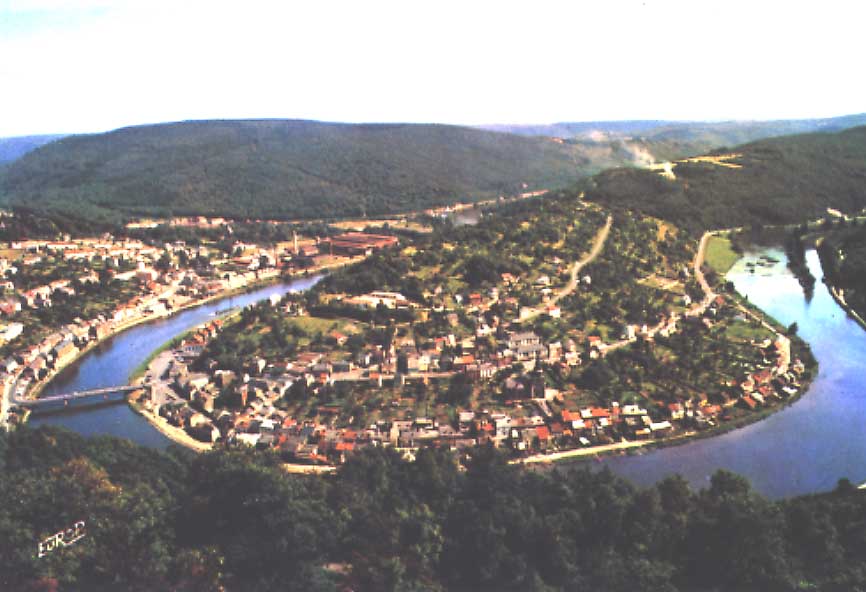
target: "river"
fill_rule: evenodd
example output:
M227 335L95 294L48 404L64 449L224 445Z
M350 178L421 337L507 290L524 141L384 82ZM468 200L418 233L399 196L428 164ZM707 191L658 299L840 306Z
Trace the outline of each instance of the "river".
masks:
M820 365L818 374L808 391L797 402L759 422L717 437L694 441L683 445L646 452L641 455L606 458L601 464L636 484L648 485L674 473L682 474L694 487L706 487L712 474L721 467L747 477L756 491L774 499L834 489L839 478L846 477L856 484L866 479L866 333L836 304L823 282L816 282L814 296L810 301L804 297L801 286L787 268L785 253L777 248L745 253L727 275L741 294L785 325L796 322L800 336L807 341ZM770 267L757 267L753 275L745 265L762 255L770 255L780 262ZM817 253L812 249L805 255L811 273L819 280L823 275Z
M43 390L41 396L127 384L131 373L156 349L177 335L219 314L235 307L242 307L275 295L306 290L317 282L320 276L312 276L268 286L183 311L173 316L136 326L105 341L59 373ZM158 448L166 448L171 442L144 419L124 404L92 408L85 408L55 415L34 415L29 422L32 427L43 425L59 425L87 436L108 435L126 438L143 445Z
M796 278L788 271L784 252L778 249L764 249L746 254L727 274L740 293L784 324L797 323L800 335L809 343L821 367L809 391L794 404L757 423L723 435L632 456L607 457L599 464L642 486L678 472L695 487L705 486L716 469L725 468L747 477L758 492L776 498L831 490L842 476L858 484L866 478L866 333L837 305L822 282L816 283L813 299L807 301ZM156 348L178 334L231 307L244 306L275 294L308 289L318 278L308 278L273 286L186 311L170 318L139 326L110 339L61 373L45 390L45 395L126 383L131 372ZM128 438L142 445L163 448L170 442L124 404L32 419L32 425L57 424L86 435L106 434ZM779 263L750 272L746 263L757 261L762 254L776 258ZM823 277L816 252L810 249L805 257L815 278Z

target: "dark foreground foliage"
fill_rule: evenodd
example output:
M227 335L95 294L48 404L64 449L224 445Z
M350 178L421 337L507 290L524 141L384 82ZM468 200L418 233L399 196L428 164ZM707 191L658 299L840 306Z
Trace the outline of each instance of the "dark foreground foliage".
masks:
M289 476L272 455L250 451L224 452L195 456L175 449L163 454L111 438L85 439L60 429L42 428L0 436L0 555L0 590L318 590L609 590L613 591L840 590L866 590L866 497L844 480L833 493L772 503L753 492L745 480L727 472L716 473L707 489L694 493L681 478L669 478L648 489L638 489L609 473L572 468L540 473L510 466L492 449L479 450L465 471L459 471L450 452L426 450L411 464L386 449L358 454L333 477ZM80 520L86 521L87 537L40 559L36 555L38 541Z

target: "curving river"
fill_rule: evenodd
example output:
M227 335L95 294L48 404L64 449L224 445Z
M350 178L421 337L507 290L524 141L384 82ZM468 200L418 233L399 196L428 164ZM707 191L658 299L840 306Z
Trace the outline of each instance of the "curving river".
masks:
M724 435L648 452L642 455L605 458L601 463L616 473L638 484L646 485L678 472L696 488L707 485L711 475L719 468L731 470L748 478L756 490L772 499L831 490L843 476L858 484L866 479L866 334L836 303L822 282L816 282L813 299L807 301L797 280L787 268L785 253L777 248L747 253L727 275L741 294L785 325L796 321L799 333L809 344L820 365L818 374L807 393L795 403L759 422ZM745 266L762 255L772 256L781 262L768 268L757 267L753 275ZM807 253L807 263L813 275L819 279L823 276L817 253L813 249Z
M866 332L846 316L820 281L816 283L813 299L807 301L798 282L788 270L783 250L765 249L748 253L727 274L740 293L785 325L797 322L800 335L810 344L821 368L810 389L799 401L762 421L724 435L631 456L607 457L600 464L636 483L645 485L679 472L695 487L703 487L718 468L729 469L748 478L756 490L772 499L833 489L840 477L847 477L857 484L866 478ZM45 390L45 395L126 383L131 372L156 348L180 333L229 308L246 305L284 292L305 290L318 280L315 276L265 288L186 311L167 319L139 326L109 340L58 375ZM128 438L142 445L163 448L171 442L123 404L31 419L32 425L57 424L86 435L106 434ZM745 265L763 255L775 257L780 263L751 272ZM807 252L808 267L817 278L823 277L815 250Z
M242 307L275 295L306 290L317 282L321 276L310 276L236 295L183 311L173 316L136 326L107 340L59 373L43 390L42 396L89 389L127 384L131 373L156 349L174 337L234 307ZM46 424L62 426L87 436L108 435L127 438L139 444L159 448L166 448L172 442L154 428L142 417L125 405L114 405L105 407L87 408L57 415L33 416L29 422L33 427Z

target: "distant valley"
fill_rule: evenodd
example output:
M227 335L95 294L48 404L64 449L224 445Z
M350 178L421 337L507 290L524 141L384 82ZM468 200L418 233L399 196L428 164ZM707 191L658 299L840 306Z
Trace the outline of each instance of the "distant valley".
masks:
M750 121L723 121L717 122L646 120L578 122L566 122L543 125L488 125L479 127L490 130L529 136L546 136L583 141L610 142L617 141L649 146L658 160L677 158L694 155L725 146L733 146L771 137L816 132L834 132L866 124L866 113L838 117L791 120Z

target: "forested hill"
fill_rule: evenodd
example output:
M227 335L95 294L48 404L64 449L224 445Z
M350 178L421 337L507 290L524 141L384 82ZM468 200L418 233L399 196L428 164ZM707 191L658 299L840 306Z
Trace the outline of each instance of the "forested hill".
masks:
M11 165L2 189L9 203L94 219L139 215L198 214L282 218L376 215L570 184L578 178L627 161L630 154L589 154L580 146L539 138L530 138L455 126L410 124L335 124L290 120L186 122L126 128L103 134L71 136L32 152Z
M613 207L630 209L662 218L694 230L763 224L796 223L808 218L824 215L829 206L849 213L866 207L866 127L858 127L835 133L818 133L769 139L714 153L723 157L714 162L677 162L672 171L674 179L664 177L659 171L620 168L606 171L585 182L587 199Z

